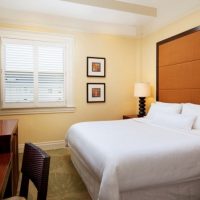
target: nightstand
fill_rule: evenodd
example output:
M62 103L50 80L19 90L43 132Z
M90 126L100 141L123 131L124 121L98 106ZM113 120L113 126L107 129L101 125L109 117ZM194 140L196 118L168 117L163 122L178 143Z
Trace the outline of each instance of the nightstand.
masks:
M137 118L139 117L135 114L136 115L123 115L123 119L129 119L133 118Z

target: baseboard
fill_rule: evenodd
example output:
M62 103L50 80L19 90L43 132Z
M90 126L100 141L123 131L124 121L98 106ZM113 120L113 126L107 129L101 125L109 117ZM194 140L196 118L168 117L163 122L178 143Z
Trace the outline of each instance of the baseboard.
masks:
M32 143L34 144L41 148L41 149L45 150L49 150L56 149L65 148L65 141L63 140L59 140L57 141L50 141L46 142ZM24 148L24 144L19 144L19 153L23 153Z

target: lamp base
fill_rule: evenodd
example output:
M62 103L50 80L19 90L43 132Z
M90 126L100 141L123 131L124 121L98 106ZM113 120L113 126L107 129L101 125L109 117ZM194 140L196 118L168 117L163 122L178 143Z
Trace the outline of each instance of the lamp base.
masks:
M140 117L144 117L146 115L145 108L145 97L139 97L139 114L136 116Z

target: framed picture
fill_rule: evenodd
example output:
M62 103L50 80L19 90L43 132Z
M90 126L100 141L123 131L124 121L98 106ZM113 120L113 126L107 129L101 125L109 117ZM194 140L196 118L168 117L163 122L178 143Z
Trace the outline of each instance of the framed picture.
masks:
M105 77L106 64L106 60L105 58L95 57L87 57L87 76L90 77Z
M87 83L87 101L88 103L92 103L105 102L105 83Z

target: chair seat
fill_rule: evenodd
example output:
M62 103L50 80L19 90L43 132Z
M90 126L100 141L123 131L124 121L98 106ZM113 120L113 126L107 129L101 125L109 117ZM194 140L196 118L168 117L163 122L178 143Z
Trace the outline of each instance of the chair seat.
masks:
M5 200L27 200L23 197L17 196L13 196L15 197L12 197L4 199Z

